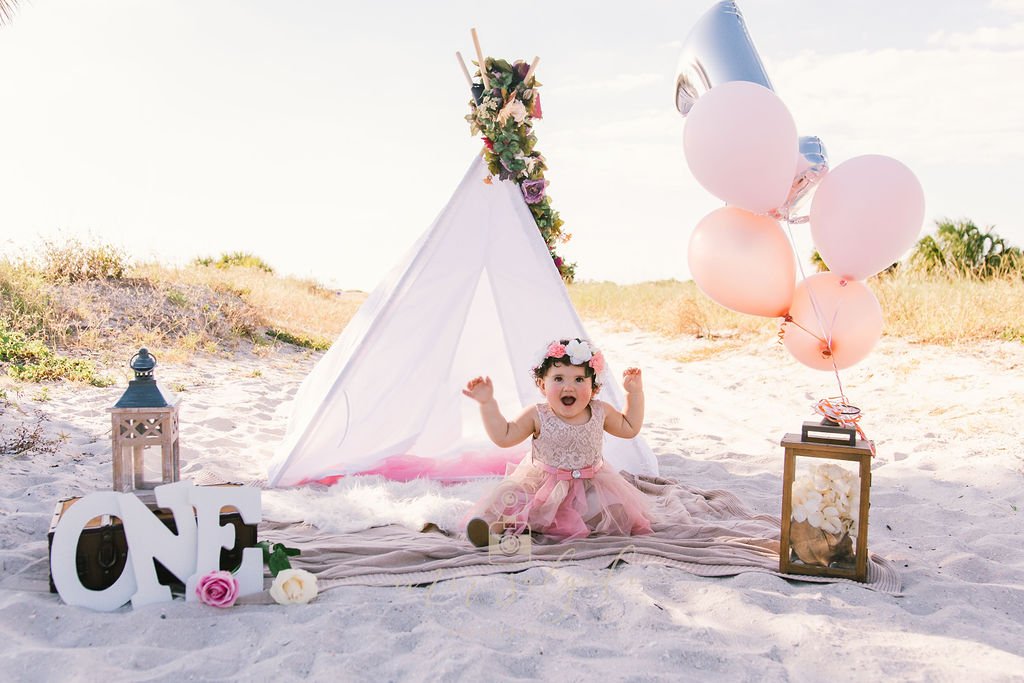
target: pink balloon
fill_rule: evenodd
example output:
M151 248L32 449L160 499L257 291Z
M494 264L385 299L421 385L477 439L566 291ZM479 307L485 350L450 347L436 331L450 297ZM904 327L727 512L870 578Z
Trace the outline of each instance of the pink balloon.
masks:
M792 321L785 324L783 343L792 355L803 364L819 370L833 371L833 359L838 370L854 365L868 355L881 336L883 321L881 308L874 294L863 282L846 279L832 272L813 274L797 285L789 313ZM827 339L831 339L831 359L829 353ZM816 314L814 304L819 308Z
M723 207L708 214L696 226L689 242L688 261L690 272L701 291L721 305L739 312L767 317L785 316L792 299L795 285L795 257L783 230L775 220L732 207Z
M694 104L687 118L684 133L684 153L693 175L704 188L727 203L757 213L766 213L783 205L787 198L796 173L799 151L797 131L792 117L780 98L764 86L744 81L730 81L713 87Z
M831 271L851 279L862 280L883 270L899 259L915 242L923 224L925 207L923 189L912 171L899 161L882 155L866 155L847 160L828 173L820 183L811 204L810 221L814 244Z

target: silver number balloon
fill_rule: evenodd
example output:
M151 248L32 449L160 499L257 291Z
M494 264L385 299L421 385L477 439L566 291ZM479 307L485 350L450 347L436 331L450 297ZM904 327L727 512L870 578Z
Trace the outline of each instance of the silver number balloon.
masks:
M713 87L724 82L740 80L752 82L774 90L759 56L751 40L741 13L735 1L727 0L716 4L699 19L684 42L676 78L676 107L684 117L699 97Z
M684 42L676 77L675 101L678 111L685 117L701 95L717 85L736 80L752 82L774 91L767 73L749 34L741 12L735 0L726 0L715 4L698 20ZM813 136L799 137L799 162L789 194L784 204L772 213L773 217L799 223L807 221L806 217L797 218L793 215L798 206L829 169L827 152L820 138Z

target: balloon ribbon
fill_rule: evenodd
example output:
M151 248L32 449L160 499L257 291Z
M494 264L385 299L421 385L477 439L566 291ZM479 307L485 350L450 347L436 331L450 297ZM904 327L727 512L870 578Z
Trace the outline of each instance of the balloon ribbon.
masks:
M849 404L844 396L822 399L814 406L814 410L825 418L846 428L854 428L863 441L868 443L872 457L876 455L875 443L868 439L859 422L862 416L860 409Z

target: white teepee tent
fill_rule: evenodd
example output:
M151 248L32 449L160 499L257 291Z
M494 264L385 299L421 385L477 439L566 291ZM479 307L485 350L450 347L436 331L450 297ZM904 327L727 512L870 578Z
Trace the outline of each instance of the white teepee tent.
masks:
M496 447L486 438L476 403L460 394L467 381L476 375L489 375L495 382L495 397L508 418L542 398L530 375L548 342L558 337L587 336L517 184L506 181L482 182L488 173L482 159L476 158L443 211L399 265L378 286L298 390L287 435L270 464L268 473L271 486L287 486L370 470L389 457L411 455L445 462L475 454L495 456ZM624 440L606 435L604 456L613 467L643 474L657 474L656 458L641 438ZM599 397L621 408L620 379L606 371ZM509 460L518 459L530 449L529 441L503 453Z

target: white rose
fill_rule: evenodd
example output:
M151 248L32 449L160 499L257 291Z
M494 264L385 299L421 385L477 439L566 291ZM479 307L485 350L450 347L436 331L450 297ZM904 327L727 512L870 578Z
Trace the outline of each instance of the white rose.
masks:
M279 572L275 578L269 592L272 598L278 603L283 605L290 604L303 604L307 603L317 596L318 592L316 576L305 570L299 569L286 569Z
M565 345L566 353L569 355L570 361L573 365L580 365L591 360L593 355L592 351L587 343L574 339Z

